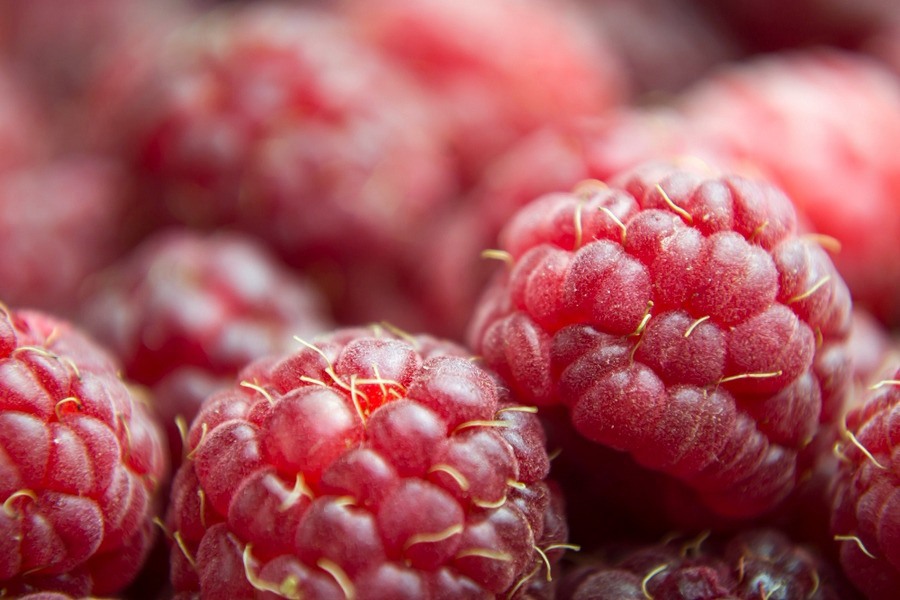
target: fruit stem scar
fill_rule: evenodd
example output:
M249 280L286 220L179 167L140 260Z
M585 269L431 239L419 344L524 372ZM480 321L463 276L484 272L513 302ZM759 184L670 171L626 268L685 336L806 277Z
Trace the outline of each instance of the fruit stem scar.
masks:
M669 564L661 564L650 570L644 577L641 582L641 590L644 596L648 600L653 600L653 596L649 592L647 586L650 580L655 576L669 568Z
M608 216L615 224L621 231L621 244L624 245L626 240L627 228L625 224L609 209L606 207L600 206L599 210Z
M840 253L842 244L837 238L825 234L817 233L809 233L801 236L802 239L809 240L817 244L827 251L833 254Z
M411 536L403 545L403 552L407 551L412 546L421 543L436 543L446 540L455 535L460 535L463 531L463 526L458 523L438 532L426 533L418 533Z
M470 483L464 475L459 470L452 466L444 463L440 463L433 466L429 469L428 473L443 472L450 476L455 481L462 491L467 491L470 487Z
M576 250L580 248L582 244L583 238L582 216L583 206L583 200L579 198L573 217L574 221L575 239L574 249Z
M257 392L263 396L268 402L270 406L274 406L275 402L269 392L262 387L258 385L251 382L245 381L241 381L240 386L253 390Z
M872 390L876 390L886 386L900 386L900 380L894 379L886 379L879 382L869 387Z
M472 420L460 424L452 431L451 435L455 434L460 431L468 428L479 427L502 428L506 428L510 426L509 421L497 420Z
M342 591L346 600L355 600L355 589L352 582L344 570L336 563L326 558L320 558L316 563L318 567L333 577Z
M691 215L683 208L674 203L674 202L668 195L658 182L655 187L671 210L672 210L677 214L684 219L687 224L692 224L693 220Z
M2 507L5 514L12 519L22 515L20 512L15 510L13 506L14 501L18 498L25 497L30 498L35 504L38 500L37 496L34 491L27 489L21 489L11 494L3 503Z
M837 541L850 541L854 542L865 555L873 559L878 558L866 548L862 541L858 536L852 535L835 535L834 538Z
M791 304L805 299L811 296L831 279L831 275L826 275L820 279L812 286L807 290L799 294L788 299L786 304Z
M546 575L545 577L547 582L552 582L552 566L546 553L537 546L533 544L533 549L537 552L541 560L546 568Z
M245 547L242 556L245 577L252 587L260 591L273 593L279 596L293 600L300 600L301 596L299 595L297 585L299 583L296 576L290 575L278 586L270 582L264 580L253 573L252 566L253 559L251 551L252 544L248 543Z
M701 547L704 541L706 541L711 535L711 530L705 530L692 540L689 541L681 547L679 554L683 557L687 557L690 552L699 553Z
M534 414L538 414L538 408L535 406L511 406L498 409L495 413L495 417L503 413L508 412L521 412Z
M806 597L809 599L814 598L820 586L820 577L817 570L813 569L811 572L812 588Z
M509 269L514 265L514 260L511 254L505 250L495 249L485 249L480 253L481 259L498 260L504 262Z
M734 375L721 378L718 383L720 384L742 379L756 379L776 377L781 376L783 373L782 369L777 371L769 372L755 372L739 374Z
M645 311L636 329L628 337L640 337L645 329L648 322L652 316L651 312L654 305L653 301L649 300L646 307Z
M304 340L298 336L294 336L294 339L301 344L319 354L329 368L332 366L331 362L322 350L313 344Z
M316 499L312 491L305 482L305 480L302 473L296 473L295 482L291 491L278 506L278 511L283 512L287 510L297 503L301 496L305 496L312 500Z
M200 438L198 442L194 448L186 455L186 459L192 460L194 456L198 450L202 445L208 433L208 426L206 422L201 422L201 433Z
M385 328L392 334L407 341L417 350L420 348L419 342L414 335L395 325L387 321L381 321L378 325Z
M708 314L695 320L691 323L683 335L684 338L688 338L693 331L698 326L703 322L711 318Z
M505 495L497 501L493 502L477 499L473 499L473 504L481 508L490 509L496 509L501 507L505 504L507 500L507 496Z
M197 566L196 560L188 549L182 537L180 530L177 530L171 535L179 549L185 557L193 569L196 570Z
M880 469L885 470L888 468L881 464L871 453L858 439L850 430L845 428L844 433L848 438L874 465Z
M470 557L486 558L503 562L512 562L512 556L506 552L484 548L469 548L458 552L454 558L455 559Z
M73 396L68 397L63 399L56 403L54 410L57 420L61 420L62 416L60 410L65 404L74 403L76 408L80 412L83 408L83 404L77 397Z

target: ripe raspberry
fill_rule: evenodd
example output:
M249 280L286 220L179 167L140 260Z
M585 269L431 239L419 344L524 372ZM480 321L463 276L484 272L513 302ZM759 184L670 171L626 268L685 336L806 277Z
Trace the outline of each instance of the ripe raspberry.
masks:
M162 89L150 99L138 145L137 168L146 179L149 201L158 209L162 203L172 219L193 225L210 226L230 224L265 238L292 264L338 266L404 255L409 236L440 205L454 195L456 183L449 159L445 158L440 120L423 101L418 90L359 40L333 15L307 7L272 2L237 5L217 11L173 36Z
M258 357L282 353L296 346L293 336L309 337L331 327L317 290L284 267L255 240L233 233L201 234L184 230L169 230L147 240L130 255L100 275L84 303L82 322L122 360L127 377L149 386L157 386L156 407L173 440L179 439L173 421L180 414L189 424L204 397L219 385L229 383L241 368Z
M257 590L305 597L420 598L517 596L559 556L566 533L559 500L544 480L549 468L541 425L528 408L517 406L490 374L474 364L462 348L427 337L414 338L367 330L339 330L279 359L259 361L241 372L239 385L210 396L193 422L187 441L191 450L175 478L168 521L173 541L172 574L175 591L214 597L249 597Z
M82 156L32 164L0 176L0 276L0 297L11 305L43 310L71 318L80 286L85 278L112 262L121 249L120 228L125 210L122 194L124 178L119 168L111 160Z
M705 156L687 126L687 122L672 110L621 108L599 117L582 119L541 129L520 140L485 168L480 179L452 214L433 223L430 235L423 236L416 255L430 258L419 262L422 296L436 316L435 321L453 324L451 331L463 331L482 290L497 266L495 261L484 260L481 254L484 249L494 247L502 226L521 208L543 194L571 188L585 179L605 180L617 173L651 159L666 159L688 154L712 161L712 156Z
M576 569L565 577L557 597L561 600L682 600L715 599L752 600L769 599L848 600L855 597L846 587L836 570L812 550L796 544L775 529L757 529L740 533L726 540L707 540L708 533L678 545L675 541L625 550L610 550L611 559L600 559Z
M0 58L0 139L4 140L0 153L0 173L32 163L46 155L47 149L45 143L47 137L45 117L34 107L38 105L31 91L15 69Z
M731 175L717 176L654 162L622 175L612 187L592 185L572 194L550 194L525 207L506 227L500 240L512 266L487 290L470 329L473 346L528 403L568 405L574 426L592 441L631 453L640 464L682 479L715 511L730 516L753 516L772 508L795 487L797 453L811 442L823 424L837 421L851 375L841 346L850 324L850 294L824 251L811 239L797 236L793 207L785 195L767 183Z
M490 2L456 2L452 0L383 0L377 3L360 0L345 0L343 4L350 20L356 23L364 36L409 71L430 94L431 102L440 107L441 116L449 125L451 142L463 169L464 182L473 182L486 164L523 134L542 126L580 116L600 114L628 96L625 72L617 57L600 36L584 24L584 17L563 5L536 0L494 0Z
M833 259L857 302L891 325L900 324L900 304L894 301L900 294L900 263L894 259L900 234L900 212L896 208L896 197L900 184L900 155L891 149L900 135L900 84L895 76L876 62L854 54L823 50L768 57L726 70L689 91L680 99L680 108L699 136L705 137L724 154L753 166L787 193L817 232L837 238L842 248Z
M155 494L167 468L160 430L142 404L136 401L117 373L119 365L102 349L65 322L31 311L0 311L0 493L3 503L0 513L0 587L10 596L39 591L57 591L77 596L117 594L136 575L154 537Z
M892 378L875 385L861 404L853 409L846 417L846 434L837 450L843 458L832 518L832 531L840 544L840 558L846 574L870 600L885 600L896 598L900 585L900 483L900 427L900 369L895 369Z

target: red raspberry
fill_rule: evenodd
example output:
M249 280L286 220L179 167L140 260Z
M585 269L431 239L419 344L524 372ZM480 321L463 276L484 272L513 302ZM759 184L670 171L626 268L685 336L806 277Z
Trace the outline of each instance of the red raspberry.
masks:
M149 201L159 208L160 199L172 218L192 225L211 226L231 224L264 237L294 264L349 264L404 255L409 236L440 205L455 194L455 178L444 152L440 120L421 99L419 91L351 34L343 22L323 11L275 2L247 4L217 11L173 36L164 68L164 83L156 98L148 98L139 145L138 169L147 179Z
M122 360L127 377L149 386L157 386L157 410L177 441L174 420L180 414L189 424L203 399L216 387L228 383L248 362L265 355L280 354L297 345L292 336L309 337L330 328L321 297L311 285L284 267L255 240L235 233L201 234L184 230L170 230L148 239L131 254L98 277L84 304L82 322Z
M137 574L154 538L155 495L167 468L161 433L154 420L117 374L119 365L101 348L67 323L33 311L0 310L0 496L4 500L0 517L0 587L13 596L35 591L58 591L77 596L116 594Z
M417 77L451 129L450 138L468 183L475 180L485 164L524 134L546 124L580 116L600 114L627 96L625 70L602 38L584 24L585 17L561 4L536 0L493 0L489 2L458 2L451 0L345 0L346 12L368 39Z
M643 465L677 477L697 491L705 503L723 515L752 516L772 508L795 487L797 453L811 442L823 423L834 422L840 414L849 380L849 362L840 345L850 325L849 293L824 251L811 239L797 236L793 207L785 195L767 183L731 175L718 176L663 164L649 164L623 175L613 187L596 185L573 194L550 194L525 207L506 227L500 240L512 267L486 292L470 330L473 346L522 398L537 404L565 403L577 430L593 441L630 453Z
M836 450L843 458L832 518L832 531L840 544L840 558L846 574L870 600L887 600L896 598L900 585L900 452L900 426L900 369L895 369L891 379L876 383L862 403L847 414L845 438Z
M0 139L4 140L0 153L0 173L29 164L46 155L47 149L46 141L45 116L35 108L38 104L24 81L19 77L19 73L4 61L0 59Z
M559 502L544 480L549 468L541 425L528 408L517 406L490 374L471 361L464 349L426 337L414 338L367 330L339 330L283 358L254 363L239 376L240 384L209 397L194 421L187 440L191 450L175 478L168 521L173 540L172 575L176 592L236 598L267 590L307 597L405 598L484 597L503 594L517 597L557 559L566 535Z
M751 600L770 599L849 600L855 597L844 583L836 569L812 550L793 542L779 531L771 529L757 529L740 533L726 540L707 540L707 533L677 545L676 541L628 549L608 549L609 557L595 560L569 573L560 585L558 600L693 600L708 599Z
M122 193L124 180L123 174L112 161L100 158L80 157L38 163L0 175L0 273L0 295L9 305L35 308L68 317L73 316L79 289L85 278L112 262L121 248L120 232L125 210Z
M900 218L896 198L900 183L900 155L891 149L900 135L900 84L895 76L877 63L860 55L823 50L768 57L726 70L687 92L680 100L681 109L695 131L735 160L747 163L785 190L817 232L837 238L842 248L833 259L857 302L891 325L900 323L900 263L894 259L900 234Z

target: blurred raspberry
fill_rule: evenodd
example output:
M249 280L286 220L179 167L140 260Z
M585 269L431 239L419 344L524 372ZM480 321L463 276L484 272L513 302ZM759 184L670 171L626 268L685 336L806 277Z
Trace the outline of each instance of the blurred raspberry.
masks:
M521 398L539 405L564 403L577 430L592 441L632 454L641 465L675 477L691 487L712 510L725 516L750 517L771 510L796 487L799 455L825 424L835 422L841 414L850 379L849 361L841 349L850 325L850 295L826 253L811 238L798 236L793 206L783 192L765 182L653 162L622 175L613 185L582 186L575 194L549 194L525 207L508 223L500 238L510 268L495 280L481 301L470 329L473 346Z
M494 0L490 2L455 2L451 0L383 0L379 2L345 0L343 6L365 37L413 74L427 91L451 129L451 140L468 184L475 180L484 166L519 137L538 127L580 116L601 114L629 96L624 68L603 38L584 23L584 16L561 3L538 0Z
M516 405L490 373L473 364L464 349L431 338L394 335L382 330L337 330L282 358L254 363L238 376L240 383L207 399L187 436L190 451L175 479L168 522L173 541L172 574L175 591L221 597L242 597L265 591L310 597L405 598L484 597L495 594L522 598L559 558L566 535L560 500L544 480L549 469L542 428L529 408Z
M80 288L85 278L111 263L122 249L121 228L125 212L124 175L114 163L103 158L83 156L37 163L0 175L0 274L0 297L13 306L37 308L66 316L74 316Z
M189 424L203 399L221 385L228 384L241 368L258 357L283 353L297 346L294 336L310 337L331 327L322 298L310 283L289 270L254 239L234 233L202 234L185 230L171 230L155 235L95 279L83 303L82 322L119 357L129 378L154 388L157 409L173 440L179 439L174 420L179 414Z
M106 352L67 323L37 312L0 310L0 442L0 498L4 499L0 520L0 585L8 595L57 591L75 596L112 595L123 589L138 572L156 533L151 521L157 508L155 495L166 473L166 459L161 432L150 414L118 376L119 365Z
M720 152L755 169L784 189L811 224L814 231L835 237L841 245L833 260L846 281L856 301L888 324L900 324L900 305L893 300L900 295L900 263L894 259L900 237L900 212L895 201L900 188L900 155L891 149L900 135L900 81L874 61L849 53L821 50L762 58L727 69L685 93L678 105L697 133L711 141Z

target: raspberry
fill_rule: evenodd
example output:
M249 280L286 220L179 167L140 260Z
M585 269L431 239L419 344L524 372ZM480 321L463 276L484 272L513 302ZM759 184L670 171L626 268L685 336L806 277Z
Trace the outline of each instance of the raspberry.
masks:
M764 181L691 170L654 162L622 175L613 186L582 187L578 193L545 195L518 213L504 230L500 241L512 267L487 290L470 328L473 346L525 401L541 405L564 403L578 432L594 441L632 454L640 464L677 477L694 489L711 509L728 516L754 516L771 509L796 486L797 453L809 444L823 424L837 420L849 382L849 361L841 349L850 323L850 295L825 252L810 238L797 236L794 209L785 195Z
M893 74L874 61L860 55L832 50L819 50L768 57L728 69L685 93L680 100L680 108L694 130L732 159L752 165L789 195L816 232L837 238L841 248L833 259L856 301L889 325L900 324L900 305L893 300L900 295L900 265L893 259L900 236L900 213L896 209L896 191L900 185L900 157L890 150L900 133L900 85Z
M83 304L82 322L122 360L127 377L156 389L156 407L173 440L179 439L173 421L178 414L189 423L203 399L218 386L229 382L245 364L262 356L282 353L296 346L293 336L309 337L330 327L322 301L315 288L283 266L254 239L235 233L202 234L185 230L169 230L147 240L131 254L99 276Z
M0 297L13 306L30 307L72 318L80 286L85 278L112 262L121 249L120 228L125 210L122 194L124 179L123 172L110 160L97 157L73 157L31 164L0 176L0 253L4 258L0 263Z
M0 585L8 595L54 590L77 596L117 594L136 575L154 537L155 494L167 470L161 431L143 405L137 401L117 373L119 367L111 356L69 324L37 312L4 310L0 310L0 422L0 458L2 511L0 515Z
M584 16L558 4L535 1L498 0L477 3L446 0L391 0L374 3L361 0L348 0L343 2L350 19L372 43L398 62L420 82L450 128L450 139L467 183L475 181L485 165L519 137L536 128L575 117L602 113L627 96L624 68L599 34L584 25Z
M136 167L147 185L148 201L177 221L206 228L229 224L264 237L292 264L337 266L403 255L409 235L433 210L454 195L456 183L450 162L445 156L440 122L407 79L353 36L343 22L327 12L283 3L252 3L220 10L174 34L162 69L165 83L155 96L143 99L155 107L146 111L137 144Z
M461 347L430 338L354 329L336 331L280 359L253 363L239 375L240 384L207 398L188 434L189 455L175 477L168 523L173 541L172 574L175 591L221 597L243 597L267 590L307 597L434 598L507 594L518 597L545 567L558 559L566 534L558 498L544 480L549 470L542 429L530 409L516 405L490 373L475 365Z
M812 550L793 542L780 532L770 529L756 529L742 532L728 539L707 540L707 533L679 545L673 542L627 549L609 549L612 558L598 559L569 573L560 586L558 597L562 600L643 600L647 598L662 600L732 599L743 600L803 598L811 600L847 600L853 597L834 568Z
M33 107L38 105L26 83L6 61L0 60L0 139L4 140L3 148L0 152L0 173L30 164L46 155L47 149L44 141L47 136L45 116Z
M840 544L840 558L846 574L870 600L884 600L895 598L900 585L900 473L898 426L900 419L900 369L896 369L891 378L875 384L861 403L847 415L845 437L837 449L842 461L832 517L832 531Z

